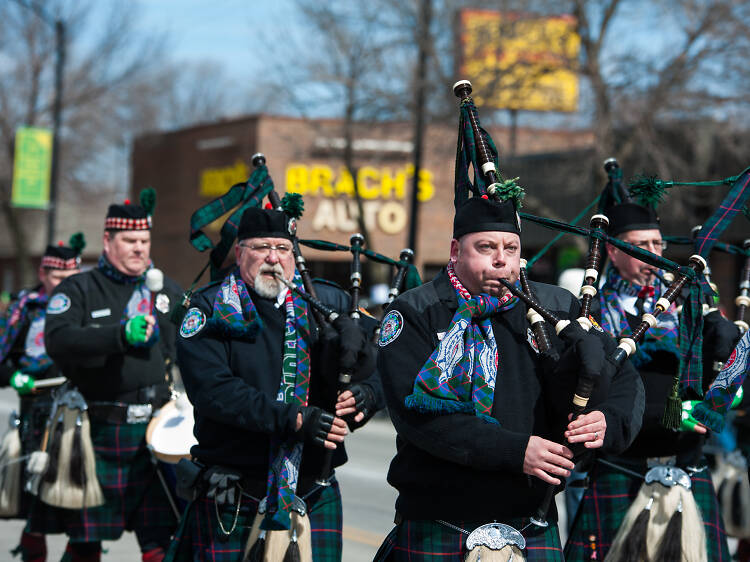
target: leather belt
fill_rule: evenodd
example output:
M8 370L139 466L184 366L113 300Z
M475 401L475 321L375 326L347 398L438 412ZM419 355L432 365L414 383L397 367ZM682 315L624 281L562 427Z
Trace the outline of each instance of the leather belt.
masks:
M93 419L102 422L112 424L136 424L149 422L154 409L151 404L128 404L105 402L88 402L88 408L89 416Z

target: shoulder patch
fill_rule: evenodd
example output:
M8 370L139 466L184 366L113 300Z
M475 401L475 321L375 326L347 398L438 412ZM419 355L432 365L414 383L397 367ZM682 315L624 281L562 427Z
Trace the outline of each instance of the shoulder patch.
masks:
M50 300L47 306L46 313L49 314L60 314L66 312L70 308L71 304L71 299L66 294L62 293L56 293Z
M399 336L403 328L404 322L401 313L395 310L392 310L385 316L381 324L380 335L378 342L379 347L385 347Z
M180 335L184 338L189 338L195 335L202 330L206 323L206 315L198 308L192 307L187 312L180 328Z

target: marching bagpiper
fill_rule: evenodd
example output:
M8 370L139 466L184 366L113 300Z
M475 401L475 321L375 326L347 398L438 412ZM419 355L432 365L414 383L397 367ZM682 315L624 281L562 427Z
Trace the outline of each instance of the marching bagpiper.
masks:
M58 284L66 278L80 272L81 254L85 246L85 239L82 233L76 233L71 237L68 247L61 242L57 246L49 245L43 254L38 272L39 284L30 289L21 291L0 322L0 386L10 386L16 390L20 399L20 415L10 420L13 426L5 439L4 451L0 452L0 462L3 466L0 487L0 512L3 517L27 518L30 498L24 490L26 477L23 473L24 459L40 446L45 424L51 408L50 387L36 382L58 377L59 372L46 351L44 339L45 312L50 295ZM45 528L34 532L24 531L18 549L24 561L45 561L46 557ZM13 439L16 447L10 446ZM11 453L10 449L15 449L15 454Z
M463 99L456 176L456 206L449 262L435 279L396 298L380 325L378 368L383 380L389 412L397 432L397 453L390 466L388 482L398 490L395 527L376 556L377 560L415 561L440 560L563 560L554 507L539 513L551 486L558 486L573 467L574 451L626 448L640 424L642 388L636 372L628 365L618 370L605 365L604 353L616 344L595 328L588 332L576 321L580 305L571 293L555 286L525 281L522 270L520 225L518 206L522 191L513 180L503 180L497 171L496 152L487 133L478 126L476 112L465 81L453 88ZM559 335L542 335L541 316L506 285L542 306L548 318L558 318ZM579 372L595 376L604 371L600 385L578 396ZM582 415L573 420L568 417L570 398L583 400ZM468 182L468 164L475 169L475 183Z
M110 204L104 224L103 253L96 268L67 279L56 288L48 303L45 337L49 354L80 393L78 406L90 421L90 432L96 463L95 473L103 494L104 505L92 508L84 494L83 509L57 509L55 515L69 537L69 555L72 560L92 561L101 559L101 540L117 540L126 529L135 531L144 561L155 562L162 559L177 522L157 475L145 439L146 428L153 412L169 400L171 395L167 373L169 363L174 360L176 327L170 320L170 310L181 294L177 285L153 267L150 258L152 216L155 203L155 191L149 189L141 191L140 204ZM64 476L64 459L56 468ZM87 442L83 446L84 453L91 444Z
M358 327L345 313L351 306L348 294L328 284L313 283L319 299L341 315L334 314L333 329L314 315L295 265L295 219L282 209L246 208L236 231L235 265L226 276L195 293L181 327L178 342L178 360L187 393L194 406L197 443L191 451L194 461L183 461L177 474L187 474L190 466L196 472L191 480L193 500L184 514L178 538L169 554L175 558L206 561L293 559L307 561L340 561L342 544L342 515L341 498L334 470L347 460L342 441L350 429L341 415L354 414L348 422L356 427L374 415L378 405L371 398L356 400L357 393L341 393L337 406L337 382L345 371L353 383L366 382L374 370L374 352L367 329Z
M693 418L693 408L712 380L704 373L704 385L686 358L686 345L680 346L681 332L687 333L685 314L677 311L678 284L670 285L659 269L607 244L610 263L592 313L606 331L625 340L644 322L650 327L636 349L634 343L630 360L638 368L646 390L646 405L642 429L631 446L619 455L604 454L597 458L589 474L590 483L581 503L566 546L566 560L605 559L609 561L632 560L729 560L727 543L710 474L701 455L707 427ZM611 203L604 211L609 220L609 235L661 257L665 245L654 202L659 199L645 190L639 200L631 199L627 192L609 199ZM725 360L739 338L739 331L714 308L703 317L703 341L689 346L701 346L708 363ZM706 262L699 255L691 257L692 270L701 270Z

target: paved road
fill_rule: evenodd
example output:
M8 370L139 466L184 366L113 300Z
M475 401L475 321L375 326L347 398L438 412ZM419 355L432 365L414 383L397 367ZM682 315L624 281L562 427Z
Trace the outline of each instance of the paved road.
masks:
M346 466L337 471L344 501L344 560L354 562L370 561L383 538L392 527L395 491L386 484L385 477L389 463L395 451L395 433L390 423L383 419L378 418L346 439L350 460ZM103 543L108 551L102 559L109 562L132 562L140 559L137 543L132 533L126 533L120 541ZM8 553L18 542L23 524L20 520L0 520L0 562L12 559ZM0 389L0 435L5 432L5 423L11 410L17 407L15 392L9 389ZM65 536L48 536L49 561L55 561L60 559L66 543Z
M384 419L376 419L347 438L347 448L350 460L346 465L337 471L343 498L344 520L344 547L343 560L347 562L370 562L385 535L392 529L396 492L387 483L385 478L390 461L395 451L395 432L389 421ZM137 543L132 533L127 533L119 542L104 542L104 548L108 551L103 558L107 562L132 562L140 559ZM0 521L0 562L12 559L7 552L17 544L23 524L20 520ZM11 409L16 407L15 391L0 388L0 433L4 432L5 421ZM49 561L60 560L66 541L62 535L48 537ZM562 507L558 494L558 510Z

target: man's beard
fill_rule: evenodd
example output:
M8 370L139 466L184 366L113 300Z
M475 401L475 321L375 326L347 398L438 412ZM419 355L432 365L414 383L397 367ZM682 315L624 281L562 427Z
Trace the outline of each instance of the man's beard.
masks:
M262 297L271 299L276 298L284 286L281 281L274 277L272 278L263 273L272 272L279 275L284 276L284 271L280 264L271 265L263 264L260 268L254 279L254 290Z

